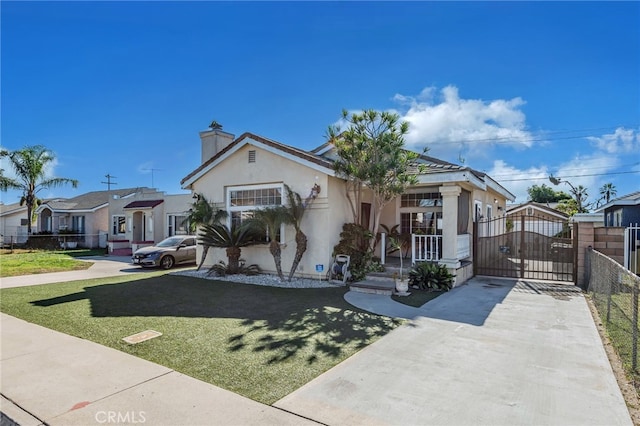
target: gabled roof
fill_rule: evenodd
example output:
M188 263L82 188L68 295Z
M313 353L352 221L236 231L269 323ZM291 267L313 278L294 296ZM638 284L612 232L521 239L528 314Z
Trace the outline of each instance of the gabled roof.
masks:
M506 215L517 213L521 211L525 211L527 208L531 207L543 213L555 216L564 219L566 219L570 216L565 213L555 209L549 206L544 204L531 201L522 204L507 206L506 211Z
M601 207L595 210L597 212L604 212L608 208L616 206L631 206L640 205L640 190L635 192L631 193L613 200Z
M124 189L116 189L108 191L93 191L67 199L53 199L41 204L38 211L45 207L57 212L88 211L94 211L100 208L108 205L110 197L117 196L122 198L141 190L141 188L128 188Z
M144 200L134 201L128 204L123 207L124 209L143 208L153 208L160 204L164 202L165 201L161 199L158 199L154 200Z
M311 167L319 169L328 174L333 174L333 162L314 153L306 151L248 132L247 131L211 158L205 162L180 181L183 188L190 185L226 158L247 144L251 144L265 149L277 155L283 156L292 160Z
M10 215L18 212L25 211L27 209L26 205L22 205L22 206L18 203L6 204L0 203L0 216Z
M181 186L185 189L230 155L248 143L264 148L271 152L285 157L297 162L322 171L335 177L333 166L336 157L334 146L331 142L327 142L310 151L306 151L248 132L243 134L210 159L205 162L181 180ZM478 171L419 153L418 163L423 164L426 169L420 176L432 175L438 173L449 173L454 172L447 181L453 182L458 181L464 181L471 182L483 189L490 188L510 200L514 200L515 196L487 175ZM418 173L417 165L414 172Z

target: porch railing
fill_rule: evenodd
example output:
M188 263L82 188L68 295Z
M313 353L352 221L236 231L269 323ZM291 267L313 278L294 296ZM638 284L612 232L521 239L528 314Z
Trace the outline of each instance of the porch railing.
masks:
M424 235L412 234L411 241L412 239L412 263L428 261L437 261L441 259L442 247L442 235Z

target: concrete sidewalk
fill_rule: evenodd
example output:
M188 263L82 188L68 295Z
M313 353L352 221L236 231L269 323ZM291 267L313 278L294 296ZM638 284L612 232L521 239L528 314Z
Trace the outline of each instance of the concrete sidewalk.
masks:
M23 426L44 424L58 425L138 424L161 425L248 425L252 424L291 425L317 424L311 421L283 410L262 404L209 384L178 373L170 369L107 347L41 327L1 313L2 349L0 365L2 384L2 410L7 416Z
M85 270L58 272L8 277L0 279L0 288L6 288L45 284L61 282L65 282L113 276L145 273L149 271L133 265L130 257L114 256L95 256L84 258L77 259L94 263L91 267Z
M439 297L420 308L398 305L387 296L347 294L346 299L365 308L413 319L409 326L402 326L273 405L333 425L632 425L631 419L583 295L572 286L556 286L538 282L475 278L466 284Z

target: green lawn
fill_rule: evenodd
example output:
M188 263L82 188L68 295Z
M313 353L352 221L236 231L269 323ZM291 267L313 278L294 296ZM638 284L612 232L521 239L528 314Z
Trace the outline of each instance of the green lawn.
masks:
M74 259L74 257L91 255L95 254L95 251L84 250L49 251L43 250L0 250L0 277L6 277L44 273L88 269L93 263ZM100 252L104 255L104 249Z
M0 311L40 325L102 344L166 366L188 375L222 387L261 402L271 404L386 334L402 322L361 311L346 303L343 298L346 288L307 289L288 289L240 284L170 275L158 275L141 279L123 277L6 289L0 290ZM135 345L127 345L122 338L147 329L159 330L164 336Z

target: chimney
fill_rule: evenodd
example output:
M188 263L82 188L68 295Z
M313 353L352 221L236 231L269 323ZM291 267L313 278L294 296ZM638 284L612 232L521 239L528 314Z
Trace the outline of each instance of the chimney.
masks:
M204 163L229 145L236 137L232 134L222 131L222 125L213 120L208 130L200 132L201 144L201 156L202 154L201 162Z

